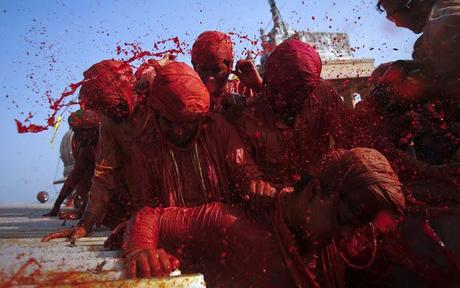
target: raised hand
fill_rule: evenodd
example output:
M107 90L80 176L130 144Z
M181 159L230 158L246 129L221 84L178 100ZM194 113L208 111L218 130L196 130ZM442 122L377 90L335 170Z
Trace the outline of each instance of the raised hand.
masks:
M239 60L236 65L235 70L231 72L236 75L245 85L254 90L258 92L262 90L263 86L263 81L258 72L254 64L251 60Z
M249 185L249 194L247 195L248 199L251 203L254 208L262 208L270 206L273 202L274 197L276 196L277 190L269 183L262 180L252 180Z

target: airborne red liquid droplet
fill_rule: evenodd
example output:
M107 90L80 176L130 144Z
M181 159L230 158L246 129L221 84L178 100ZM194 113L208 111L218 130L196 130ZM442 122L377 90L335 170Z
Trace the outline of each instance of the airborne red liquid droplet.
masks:
M26 118L23 122L19 121L20 120L15 119L16 124L18 133L36 133L47 130L56 124L56 120L55 118L59 110L60 110L64 107L68 107L79 103L73 101L66 103L62 103L66 98L74 94L78 87L84 82L82 81L77 83L73 83L69 85L69 90L65 90L57 100L53 100L49 94L46 94L48 99L49 104L49 108L54 112L48 117L46 125L41 125L33 124L25 125L24 122L29 122L32 117L31 112Z

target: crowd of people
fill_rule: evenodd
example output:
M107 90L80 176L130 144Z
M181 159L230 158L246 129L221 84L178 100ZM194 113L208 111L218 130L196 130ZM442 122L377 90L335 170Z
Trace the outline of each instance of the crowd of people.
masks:
M77 226L48 235L44 241L65 236L73 241L88 234L95 225L104 225L113 231L105 243L108 248L123 250L127 277L165 277L178 268L184 273L203 273L209 287L389 287L388 269L395 263L419 275L422 280L432 285L446 285L459 281L456 276L442 277L456 270L440 271L403 248L397 228L408 206L438 205L450 206L459 204L460 116L460 0L378 0L378 7L397 25L422 34L414 46L413 59L383 64L375 70L370 79L371 93L353 109L347 106L329 82L321 78L322 61L315 49L308 44L295 39L286 40L269 53L261 76L251 60L238 60L235 66L232 42L227 34L216 31L206 31L198 36L191 50L191 67L167 55L161 60L148 60L135 71L127 62L103 59L83 73L84 80L79 93L81 109L71 114L69 124L75 134L73 151L76 163L51 211L45 216L57 216L62 203L74 190L80 207L75 215L59 214L64 218L80 218Z

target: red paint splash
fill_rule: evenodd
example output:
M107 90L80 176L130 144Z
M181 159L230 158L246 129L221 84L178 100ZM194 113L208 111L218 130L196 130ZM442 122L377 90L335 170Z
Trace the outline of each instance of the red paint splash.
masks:
M76 90L80 87L83 81L76 83L72 83L69 85L69 89L67 89L63 92L59 98L55 100L51 97L50 93L46 93L47 99L48 99L49 107L52 112L49 116L47 120L47 125L42 125L32 124L26 125L23 123L29 122L33 116L30 112L23 122L16 119L15 120L18 132L19 134L26 133L36 133L47 130L51 127L55 126L56 122L56 115L62 108L67 107L78 104L78 102L72 101L65 103L64 104L64 100L68 97L74 94Z
M124 46L128 46L125 48L120 47L122 46L117 46L116 51L117 55L123 54L126 56L131 55L127 60L122 60L128 63L147 57L161 57L167 53L176 56L180 54L185 55L185 49L186 43L180 41L180 39L176 36L153 43L153 49L160 52L149 51L142 48L140 43L124 43ZM158 51L160 50L159 45L162 44L166 44L167 42L171 42L174 44L174 48L169 49L165 49L162 51Z
M84 80L79 82L70 84L68 89L65 90L58 99L53 99L48 91L46 95L49 105L49 107L52 112L49 116L44 125L40 125L29 122L33 117L32 113L29 113L27 117L22 121L15 119L17 130L19 134L28 133L38 133L47 130L51 127L55 126L56 122L56 116L59 111L65 107L69 107L73 105L79 105L78 101L65 102L64 100L75 93L76 90L80 87ZM186 43L180 41L179 37L172 37L167 39L161 40L153 43L154 50L159 50L159 46L171 42L173 43L174 47L170 49L165 49L162 51L157 52L144 50L139 43L124 43L124 48L119 45L116 48L117 55L124 55L130 57L126 60L121 60L129 64L134 61L142 59L146 57L161 57L167 53L174 55L185 54Z
M239 43L248 42L254 49L255 50L249 49L246 47L243 48L243 53L241 54L247 54L249 53L253 55L255 60L258 56L271 52L274 48L274 46L265 41L262 41L260 46L259 47L259 40L255 39L257 38L252 39L248 36L250 35L245 35L235 32L232 32L234 31L226 33L229 35L235 37L239 39Z

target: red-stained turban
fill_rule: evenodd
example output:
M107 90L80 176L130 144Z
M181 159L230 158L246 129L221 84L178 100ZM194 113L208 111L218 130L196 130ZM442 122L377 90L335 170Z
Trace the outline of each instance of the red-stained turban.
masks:
M158 69L148 101L153 109L158 110L160 114L169 120L178 123L192 121L198 119L208 112L210 107L210 97L207 89L196 72L184 63L178 62L173 62Z
M209 63L218 63L222 61L222 60L233 61L233 45L230 38L227 34L221 32L215 31L206 31L199 35L192 47L191 54L191 59L192 63L196 64Z
M385 157L379 152L373 149L365 148L355 148L350 150L346 150L340 149L332 152L325 157L320 174L320 179L333 189L339 196L342 202L349 208L350 214L350 218L360 219L366 222L371 221L376 214L383 209L394 211L395 213L404 211L405 205L405 199L402 190L402 184L400 183L396 174Z
M71 113L68 119L69 126L70 126L72 130L80 130L93 129L98 128L99 125L102 119L102 117L97 113L90 110L78 110L76 111Z
M127 62L112 60L104 60L91 66L88 70L83 73L84 77L84 81L80 90L80 101L83 108L91 109L96 111L105 110L110 107L118 105L121 102L126 102L130 112L134 111L135 103L135 96L133 92L133 72L131 67Z
M294 39L290 39L277 46L268 58L264 68L265 69L264 80L269 89L273 89L286 95L296 95L300 91L309 94L317 87L321 80L320 76L322 67L321 58L314 48L307 44L299 40Z

